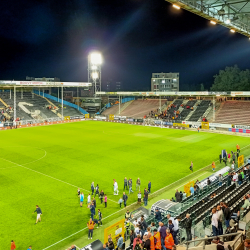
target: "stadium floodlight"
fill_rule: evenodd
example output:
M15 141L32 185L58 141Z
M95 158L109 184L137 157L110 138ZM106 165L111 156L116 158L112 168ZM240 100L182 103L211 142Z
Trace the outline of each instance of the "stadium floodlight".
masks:
M179 10L180 8L181 7L175 4L172 5L172 6L177 9Z
M225 22L226 24L230 24L231 22L230 18L229 20L228 18Z
M91 64L96 65L101 65L102 63L102 56L101 54L97 52L94 52L90 54L90 60Z
M233 29L231 29L230 32L235 33L235 30Z
M214 25L216 25L216 22L212 20L209 22Z
M97 66L95 65L94 65L90 68L93 70L97 70Z
M99 77L97 72L92 72L92 77L94 80L99 78L97 77Z

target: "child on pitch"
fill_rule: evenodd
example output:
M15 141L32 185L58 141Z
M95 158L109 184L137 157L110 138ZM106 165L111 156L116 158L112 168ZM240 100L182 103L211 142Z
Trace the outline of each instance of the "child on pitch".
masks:
M118 202L118 203L120 206L121 209L121 206L123 202L123 201L122 197L121 197Z
M84 195L83 192L81 192L80 197L80 207L82 207L84 199Z

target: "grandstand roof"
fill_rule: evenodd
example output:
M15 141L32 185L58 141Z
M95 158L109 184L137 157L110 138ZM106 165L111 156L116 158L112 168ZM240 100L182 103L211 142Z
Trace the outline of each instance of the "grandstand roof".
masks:
M197 0L165 0L171 3L178 5L182 8L194 13L207 19L215 21L215 22L244 35L250 38L250 1L248 0L201 0L195 1Z
M173 92L175 91L169 92L151 92L139 91L137 92L96 92L96 95L101 95L126 96L250 96L250 91L229 91L221 92L203 91L195 91L191 92L187 91Z
M14 81L4 80L0 80L0 87L7 87L5 88L11 87L15 87L13 86L20 87L60 87L88 87L92 86L92 83L84 82L59 82L41 81L18 81L12 80Z

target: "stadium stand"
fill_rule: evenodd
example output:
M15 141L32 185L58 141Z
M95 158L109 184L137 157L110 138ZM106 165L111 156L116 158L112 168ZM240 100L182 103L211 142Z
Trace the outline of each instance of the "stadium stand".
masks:
M211 104L211 101L209 100L202 100L198 105L196 109L193 111L190 112L192 113L191 116L186 120L191 121L197 122L200 118L204 116L205 113Z
M153 110L155 110L159 108L159 100L155 99L148 99L144 100L136 100L131 103L128 107L121 112L121 115L124 116L133 117L142 118L146 115L147 115ZM164 104L163 101L162 104Z
M119 115L119 104L115 104L117 105L114 105L109 108L108 108L102 112L102 115L108 115L112 114L115 115ZM126 103L122 104L120 104L120 109L122 110L124 107Z
M248 101L226 101L221 104L220 109L216 112L215 116L215 120L214 122L218 123L231 124L233 121L233 124L237 124L248 125L250 124L250 102Z
M60 108L61 104L57 102L48 100L48 99L30 92L24 92L22 95L20 92L16 92L16 98L17 112L16 116L22 120L42 119L55 118L61 117ZM13 96L10 100L10 92L1 92L0 97L1 107L7 109L14 106L14 101ZM84 115L79 111L66 105L64 107L64 116L75 116ZM8 117L13 119L13 111L11 108L10 111L7 113Z

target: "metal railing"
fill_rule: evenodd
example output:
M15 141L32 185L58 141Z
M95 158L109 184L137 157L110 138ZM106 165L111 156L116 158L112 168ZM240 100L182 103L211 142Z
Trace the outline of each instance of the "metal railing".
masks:
M238 243L242 243L243 241L243 234L242 232L238 232L236 233L226 234L218 236L224 243L224 241L225 237L236 236L234 240L232 240L233 242L232 246L231 244L232 250L235 250L236 246L236 242L237 243L239 239L241 241ZM209 240L212 240L216 237L214 236L212 237L208 237L206 238L193 240L184 242L183 244L186 245L186 249L189 249L189 246L198 241L200 242L199 245L202 244L204 250L206 245L205 242Z

